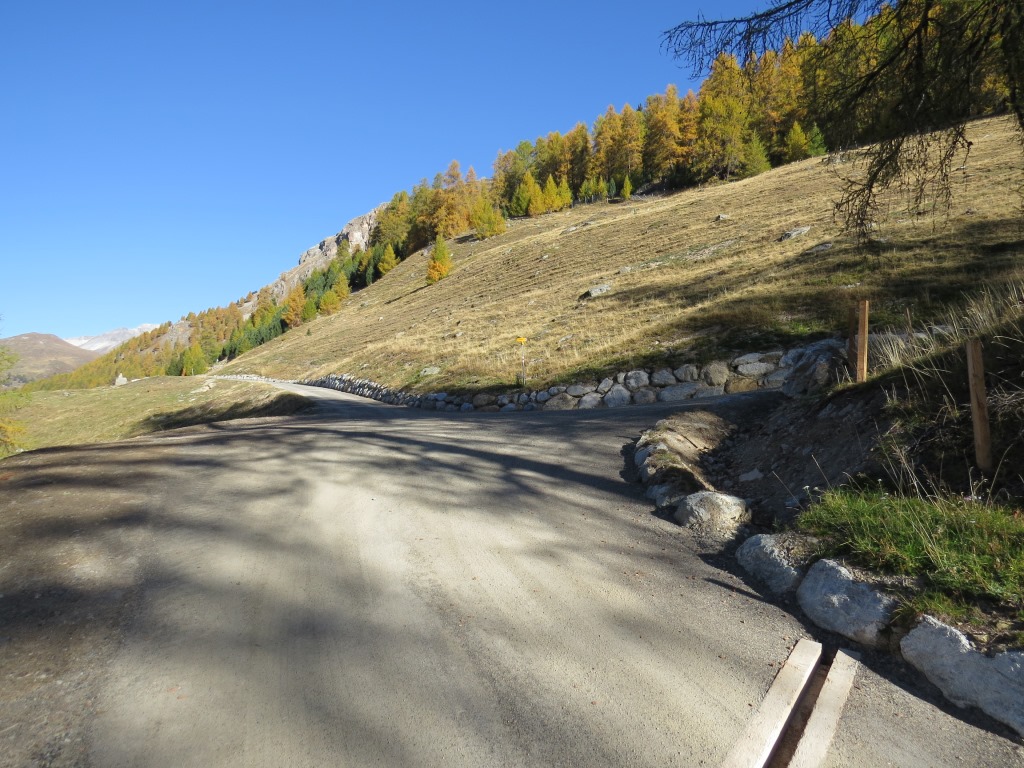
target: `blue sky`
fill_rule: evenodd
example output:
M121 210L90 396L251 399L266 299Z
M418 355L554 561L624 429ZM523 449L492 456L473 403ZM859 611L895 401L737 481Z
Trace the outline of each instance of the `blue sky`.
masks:
M660 49L661 32L700 11L716 16L750 6L749 0L711 3L519 2L511 5L462 2L423 3L229 2L181 0L165 3L10 0L0 10L0 286L0 338L33 331L70 337L171 319L237 299L295 265L299 254L396 192L445 169L453 159L487 177L498 150L596 118L609 105L637 104L669 83L696 88L689 71Z

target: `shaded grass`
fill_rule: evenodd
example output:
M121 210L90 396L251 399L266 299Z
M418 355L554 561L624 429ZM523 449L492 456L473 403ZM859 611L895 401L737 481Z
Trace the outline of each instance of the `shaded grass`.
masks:
M977 601L989 601L1014 613L1018 621L1024 621L1024 513L1012 507L986 504L970 498L943 496L921 498L892 495L879 490L834 489L826 492L817 504L803 513L798 522L799 528L822 538L826 553L846 555L857 564L886 573L912 577L920 582L923 591L910 602L920 611L937 610L962 618Z
M28 449L118 440L172 428L232 419L292 413L308 405L308 401L267 384L257 382L210 380L205 377L153 377L117 387L32 393L17 415L25 430L22 441L23 447Z

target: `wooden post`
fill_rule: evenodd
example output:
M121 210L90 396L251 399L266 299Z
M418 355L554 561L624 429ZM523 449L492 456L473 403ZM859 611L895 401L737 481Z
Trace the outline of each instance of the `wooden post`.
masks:
M971 339L966 344L968 375L977 467L986 475L992 474L993 469L990 426L989 422L981 340Z
M869 300L861 300L859 307L859 319L858 328L857 351L856 383L863 382L867 380L868 362L868 335Z

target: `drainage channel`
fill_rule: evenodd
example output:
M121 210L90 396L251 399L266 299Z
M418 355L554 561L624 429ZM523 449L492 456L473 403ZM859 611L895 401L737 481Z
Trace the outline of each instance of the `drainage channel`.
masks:
M805 638L799 641L780 671L744 732L722 764L722 768L809 768L822 765L826 756L859 665L859 655L851 651L839 650L833 659L823 661L821 644Z

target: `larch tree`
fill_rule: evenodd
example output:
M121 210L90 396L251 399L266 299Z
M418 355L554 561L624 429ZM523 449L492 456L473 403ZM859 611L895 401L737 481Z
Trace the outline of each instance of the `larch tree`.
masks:
M651 179L659 180L671 177L680 158L680 100L676 86L670 84L664 94L658 94L647 97L645 110L647 130L643 153L643 164L646 175Z
M785 41L809 32L822 42L810 66L817 73L828 73L817 95L819 113L814 116L834 146L850 146L865 140L876 142L863 152L864 172L847 177L837 210L849 226L865 234L876 217L879 192L896 184L908 190L911 207L930 199L947 209L951 204L951 170L963 163L971 148L966 136L966 121L983 112L993 93L992 77L1003 82L1006 105L1024 132L1024 4L1016 0L770 0L766 9L735 18L687 20L666 32L663 41L669 50L701 71L712 58L725 51L742 57L781 47ZM868 127L850 116L871 115ZM857 47L866 40L869 56Z

